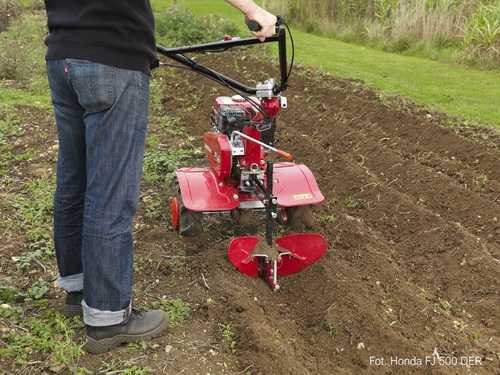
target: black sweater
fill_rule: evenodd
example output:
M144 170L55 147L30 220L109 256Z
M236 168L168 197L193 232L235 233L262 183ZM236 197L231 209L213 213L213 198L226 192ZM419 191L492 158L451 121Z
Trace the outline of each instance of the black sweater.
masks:
M69 58L87 60L120 68L141 71L149 75L149 64L156 60L156 47L154 33L154 18L149 0L44 0L48 19L47 23L50 34L46 39L47 50L46 59L65 59Z

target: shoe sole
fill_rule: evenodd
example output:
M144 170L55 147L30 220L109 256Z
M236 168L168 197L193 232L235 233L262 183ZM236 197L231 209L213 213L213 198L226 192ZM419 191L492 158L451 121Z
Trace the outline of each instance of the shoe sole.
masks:
M166 315L162 322L157 327L150 331L140 334L133 335L129 334L120 334L112 337L99 340L93 338L86 335L85 338L86 342L83 348L88 352L92 354L99 354L104 353L116 348L121 344L135 342L141 340L148 340L156 337L166 330L170 321Z

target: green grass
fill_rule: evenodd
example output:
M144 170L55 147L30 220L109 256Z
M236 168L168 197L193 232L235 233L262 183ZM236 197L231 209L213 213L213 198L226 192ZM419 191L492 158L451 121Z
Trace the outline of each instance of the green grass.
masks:
M332 39L309 34L292 29L295 42L296 63L313 67L340 77L360 79L370 86L380 90L388 95L401 95L428 108L459 117L470 124L478 124L493 125L500 128L499 96L500 74L493 72L475 70L438 62L368 49L363 47L340 42ZM185 8L197 15L202 15L210 12L224 14L229 21L241 26L244 21L240 13L224 1L176 0L181 9ZM174 0L152 1L155 9L168 9ZM242 27L242 36L249 36L248 32Z

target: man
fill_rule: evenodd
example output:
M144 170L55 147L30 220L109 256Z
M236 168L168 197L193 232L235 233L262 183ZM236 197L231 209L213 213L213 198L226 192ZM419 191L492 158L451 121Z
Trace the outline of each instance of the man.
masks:
M150 64L156 60L153 14L149 0L78 1L74 0L45 0L49 32L45 42L47 46L46 63L59 140L56 193L54 199L54 236L59 273L59 286L68 292L63 312L68 318L82 313L86 328L86 350L92 353L106 352L123 343L152 338L163 332L168 327L168 315L162 311L141 312L132 309L133 245L131 227L138 206L143 154L147 127L150 77ZM259 7L251 0L225 0L241 11L246 19L258 22L262 28L253 34L261 40L275 33L276 17Z

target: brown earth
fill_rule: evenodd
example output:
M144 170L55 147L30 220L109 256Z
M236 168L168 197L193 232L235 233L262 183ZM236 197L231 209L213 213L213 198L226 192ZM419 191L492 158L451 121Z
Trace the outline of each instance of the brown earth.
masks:
M277 374L500 374L499 296L500 244L500 158L498 132L487 128L467 128L441 114L429 112L399 98L387 97L364 86L360 81L339 79L303 66L294 69L287 94L289 107L280 113L277 132L278 147L293 154L295 161L311 168L326 199L313 208L314 225L306 232L321 233L327 240L328 252L321 260L299 273L280 279L281 290L274 293L262 279L251 279L240 273L227 259L227 249L231 238L262 233L264 217L257 215L251 225L238 225L228 217L206 217L202 234L195 238L182 237L172 230L169 219L170 197L175 189L144 182L140 208L134 229L136 242L135 307L149 306L158 298L179 299L190 306L191 312L185 324L173 327L166 334L139 347L122 347L107 354L82 356L78 364L97 373L118 373L104 370L104 362L128 361L154 369L154 373L177 374ZM209 113L216 95L230 95L227 90L196 74L163 67L152 76L158 81L162 75L164 97L154 101L164 106L153 111L180 118L179 127L190 135L198 151L183 166L206 166L201 150L201 134L210 130ZM16 152L37 149L38 157L14 167L4 178L19 177L23 182L41 175L53 175L55 135L52 114L29 107L22 108L26 135L16 140ZM274 75L275 64L246 55L227 53L199 58L205 63L241 80L261 80ZM2 227L2 258L0 268L3 275L16 274L10 258L28 250L25 234ZM166 131L164 125L152 122L149 131L158 135L164 147L187 147L186 138ZM53 260L43 268L34 266L29 278L53 281L57 271ZM47 354L33 354L40 362L16 368L15 373L45 373ZM61 308L65 294L53 287L46 296L56 310ZM150 215L145 207L159 193L163 199L161 215ZM234 333L233 343L222 341L222 329ZM295 232L291 229L275 226L277 237ZM3 372L10 373L13 369L2 359ZM16 329L3 320L4 329Z

